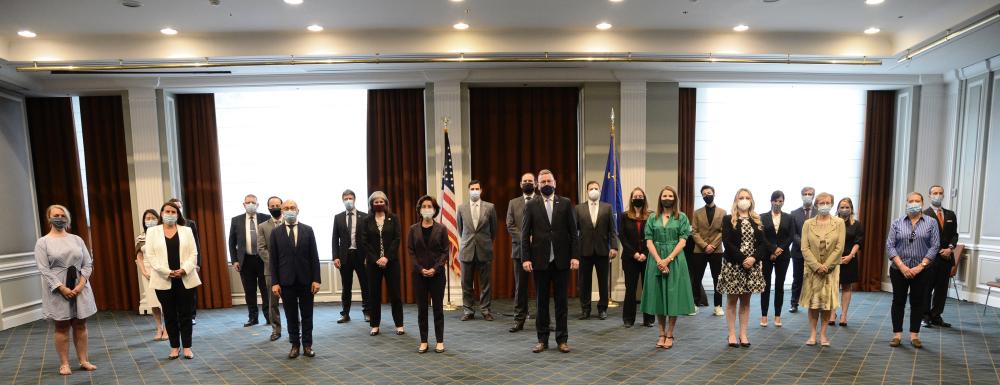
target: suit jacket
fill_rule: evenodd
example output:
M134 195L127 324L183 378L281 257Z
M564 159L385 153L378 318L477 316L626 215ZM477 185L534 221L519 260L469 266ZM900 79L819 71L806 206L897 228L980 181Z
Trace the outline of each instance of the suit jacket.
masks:
M485 262L491 262L493 258L493 241L496 237L497 227L497 215L493 203L480 200L480 218L474 227L470 202L459 205L457 222L460 239L460 262L471 262L475 259Z
M802 258L801 244L802 228L806 220L815 217L817 210L814 204L810 210L810 214L808 218L805 217L805 213L802 207L793 210L790 215L791 215L793 223L793 231L792 254L792 258Z
M288 230L289 225L285 224L274 228L268 240L271 270L273 278L273 283L282 286L309 286L312 282L321 283L320 266L316 239L312 227L297 222L295 229L298 241L293 243L293 239L289 237Z
M940 234L940 249L957 247L959 236L957 228L957 215L952 211L941 207L944 222L943 227L939 226ZM924 214L937 221L937 215L932 206L924 210ZM935 260L952 264L954 263L954 255L949 260L942 257L937 258Z
M759 264L765 256L769 258L769 254L764 255L774 247L769 245L765 238L764 232L760 226L753 225L754 239L754 248L756 253L752 255L743 253L740 249L740 245L742 241L742 236L740 230L732 225L732 215L725 215L722 219L722 232L725 251L724 258L732 264L740 266L747 257L754 257Z
M644 238L644 232L646 224L646 220L637 221L629 218L624 212L620 217L620 223L619 227L621 244L623 252L623 260L627 259L631 260L637 252L641 254L648 255L648 251L647 244ZM640 224L637 229L636 223Z
M246 214L242 214L233 217L231 221L231 226L228 239L230 258L230 262L238 262L242 264L246 255L253 255L257 253L257 250L246 250L246 229L247 223L246 218ZM268 214L256 213L256 223L258 226L271 218ZM258 249L261 241L258 236Z
M773 255L776 249L780 247L784 250L783 257L790 252L790 248L793 236L793 223L790 214L783 212L780 213L780 221L777 232L775 230L774 221L772 217L771 210L760 214L764 235L770 248L767 252L766 258Z
M802 252L805 265L812 271L818 270L821 266L825 266L832 271L835 267L839 266L844 248L846 232L844 219L831 215L831 223L824 231L820 231L815 218L808 219L803 227L802 242Z
M553 194L552 211L552 221L549 221L545 206L544 199L539 195L526 204L521 232L522 254L521 259L526 262L532 262L534 270L567 270L573 256L579 255L579 236L576 215L569 199ZM554 250L554 258L551 264L549 260Z
M506 217L506 224L507 230L511 238L512 245L511 252L511 258L516 259L520 259L522 255L521 230L523 223L524 213L526 202L526 198L522 195L509 200Z
M146 229L146 243L143 248L145 261L152 270L150 277L149 285L155 290L171 290L171 278L169 278L170 269L168 260L165 235L162 224ZM199 286L201 283L196 266L198 253L192 230L185 226L176 226L179 245L180 267L187 273L181 278L185 288L189 289Z
M709 225L706 206L695 211L694 220L692 223L692 237L695 242L694 253L704 253L707 246L713 245L715 249L714 254L722 253L722 224L723 218L726 214L725 210L720 207L716 206L714 210L714 215L711 223Z
M432 228L429 243L424 240L421 223L419 222L409 227L408 238L408 243L407 247L413 264L413 274L419 274L421 269L427 269L434 268L436 271L435 275L443 274L445 265L448 259L450 243L447 236L447 231L443 225L435 222Z
M598 203L597 222L595 226L591 218L589 206L591 202L587 201L579 203L576 207L576 215L578 222L578 227L580 234L580 254L586 256L608 256L610 249L618 250L619 244L618 235L612 222L612 210L610 204L602 202Z
M366 255L366 259L368 263L373 264L382 256L380 253L380 244L384 249L384 256L391 262L399 260L399 249L401 241L401 230L398 218L395 214L387 213L385 218L381 235L378 230L375 214L370 214L366 216L362 226L357 229L356 236L360 237L361 241L364 246Z
M258 225L258 255L264 263L264 272L265 276L271 276L270 255L270 249L268 246L271 234L276 227L283 226L280 222L276 225L272 218Z
M351 244L351 238L350 228L348 228L346 211L335 215L334 222L332 240L332 247L333 259L336 260L347 254ZM361 241L362 225L367 214L356 209L356 216L354 224L355 228L355 241L356 251L363 257L365 254L365 248Z

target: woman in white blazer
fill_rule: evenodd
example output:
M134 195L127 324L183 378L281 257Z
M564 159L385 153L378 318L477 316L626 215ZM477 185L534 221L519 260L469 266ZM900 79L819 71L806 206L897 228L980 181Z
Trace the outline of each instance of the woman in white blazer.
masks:
M198 252L191 229L187 227L178 207L170 203L165 203L161 208L160 212L163 224L147 229L144 254L151 271L149 285L154 290L161 305L165 324L171 347L169 359L179 358L179 350L182 346L184 357L191 360L194 356L191 349L192 339L192 314L195 288L201 284L196 268Z

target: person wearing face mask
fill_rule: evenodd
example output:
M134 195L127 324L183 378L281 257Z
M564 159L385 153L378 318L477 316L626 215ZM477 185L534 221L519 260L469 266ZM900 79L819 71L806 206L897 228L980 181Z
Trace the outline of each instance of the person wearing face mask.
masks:
M150 281L150 285L155 291L162 308L164 320L171 348L168 359L178 359L182 347L185 359L193 359L192 344L192 321L196 288L202 284L196 267L198 253L192 229L185 226L186 221L177 205L168 202L161 206L160 213L163 224L147 229L146 244L144 250L145 256L152 270Z
M252 194L247 194L242 202L246 213L232 217L228 240L230 257L233 268L240 274L248 313L248 321L242 326L247 327L259 324L257 301L257 294L258 288L262 294L268 292L264 271L264 262L258 253L260 240L258 236L258 226L270 220L270 215L257 212L257 197ZM270 296L265 294L261 298L264 315L265 323L270 324L268 312Z
M839 274L846 234L844 221L840 218L832 215L834 198L831 194L825 192L818 194L815 201L817 216L807 220L803 226L801 244L805 268L800 303L809 310L810 336L806 343L809 347L817 343L817 324L819 324L819 343L825 347L830 345L826 332L828 324L824 323L839 306L839 297L837 291L840 281Z
M336 215L334 219L332 245L334 266L339 269L343 286L341 298L342 308L341 317L336 323L345 323L350 321L350 310L352 302L353 280L356 272L361 291L362 303L362 309L365 322L370 321L368 287L364 248L359 241L358 233L359 225L368 215L357 209L355 204L356 196L353 191L348 189L342 193L342 199L345 207L345 211Z
M493 241L496 237L497 223L497 216L494 205L481 199L483 191L480 181L473 179L468 185L470 202L460 204L457 209L458 213L457 224L460 240L459 259L461 263L461 279L463 298L463 312L462 321L468 321L474 319L475 310L474 306L475 296L474 277L478 274L480 287L479 309L485 320L490 321L494 320L491 310L492 287L491 282L493 254Z
M760 295L761 317L760 326L765 328L768 324L768 315L771 286L771 276L774 272L774 325L782 328L781 314L784 297L784 284L790 260L790 255L788 251L792 242L793 226L790 214L781 211L786 197L782 191L778 190L771 194L771 211L759 214L763 225L765 238L771 249L765 253L768 257L763 259L762 268L765 284L764 292Z
M924 317L923 326L928 328L936 326L948 328L951 324L943 320L942 316L946 302L947 296L949 279L956 274L959 258L955 251L958 245L959 237L957 227L957 216L953 211L943 208L944 188L939 185L934 185L929 190L931 206L923 212L927 216L936 219L940 233L940 242L938 255L931 267L931 275L927 298L929 302Z
M159 215L155 209L148 209L143 213L142 232L137 236L135 246L136 254L136 258L135 262L142 277L144 290L143 295L143 300L146 306L151 310L156 328L156 334L153 339L155 341L167 341L167 334L162 322L162 317L161 306L159 302L156 298L155 290L151 288L149 284L151 268L145 258L143 248L145 244L146 231L150 228L162 224Z
M587 201L577 205L576 209L577 225L580 230L580 269L578 270L577 289L581 306L580 320L589 319L591 315L591 300L593 272L596 268L598 283L599 301L597 306L598 318L602 320L606 319L609 298L610 260L617 257L619 242L612 218L611 205L600 201L601 187L597 181L588 181L587 186Z
M373 212L367 216L358 231L361 243L365 249L367 261L366 271L368 276L369 297L371 301L370 314L370 336L380 335L382 285L384 281L388 290L387 296L391 305L391 310L397 336L405 334L402 304L400 291L401 279L401 264L399 256L399 250L401 239L401 230L397 216L388 209L388 197L381 191L374 191L369 198L369 205Z
M695 243L694 253L690 261L690 279L696 306L708 306L708 301L702 282L706 266L710 267L714 290L713 297L714 316L724 316L722 305L722 294L718 289L718 281L721 271L723 255L723 244L722 224L726 211L716 206L714 202L715 190L713 186L705 185L699 190L706 205L694 212L691 237Z
M790 215L793 223L793 233L791 255L791 259L793 267L793 276L790 313L797 313L802 289L804 261L801 246L802 228L806 220L815 217L816 211L813 206L813 202L815 195L815 188L806 186L801 191L803 206L792 211Z
M535 197L535 175L529 172L522 175L519 181L522 195L514 198L509 201L506 213L506 227L511 239L511 257L513 265L514 277L514 324L507 330L512 333L522 330L529 313L528 288L529 273L523 269L522 260L522 248L520 230L523 223L525 205Z
M551 171L545 169L538 172L541 195L526 204L521 234L523 268L529 273L533 272L536 294L537 315L536 320L537 343L532 350L533 353L540 353L548 349L550 330L549 305L550 289L555 303L556 341L560 352L569 354L567 312L567 289L570 270L579 270L579 246L577 220L570 199L555 195L556 181Z
M197 262L196 269L200 269L202 258L202 254L200 244L199 230L196 221L193 219L189 218L183 214L183 202L176 198L172 198L166 202L171 203L178 209L180 215L184 216L185 220L182 226L190 228L193 234L195 246L198 251L197 256ZM193 309L192 310L192 323L193 325L197 324L196 318L197 316L197 291L195 291L194 298L192 302Z
M678 316L689 315L696 311L684 252L684 248L690 229L690 224L685 214L679 211L677 200L678 196L674 187L666 186L661 190L656 215L649 218L644 231L644 236L649 253L644 274L644 285L641 304L642 313L655 315L659 326L659 337L656 348L671 349L674 342L674 330Z
M886 252L890 260L889 278L892 284L893 296L891 311L894 335L890 342L890 347L897 347L901 344L905 307L908 297L911 306L909 328L911 345L917 348L923 348L919 336L921 321L926 311L926 298L932 275L926 271L938 256L940 244L940 231L936 220L922 213L923 205L923 196L918 191L907 194L906 215L893 221L888 232L886 243Z
M88 360L87 344L88 334L85 320L97 312L96 304L89 280L93 269L93 260L85 243L79 236L69 233L71 218L69 210L61 205L51 205L44 211L50 228L49 232L37 241L34 250L36 265L41 276L44 289L42 296L42 317L53 321L55 328L54 336L56 351L60 360L59 373L63 375L71 374L69 359L69 348L70 330L72 329L73 341L79 362L79 368L85 371L92 371L98 368Z
M646 242L645 235L646 223L651 213L647 208L647 202L644 190L637 186L631 193L627 211L625 215L621 215L619 227L621 233L622 257L622 265L624 273L625 296L622 311L623 322L626 328L632 327L636 320L637 294L642 286L649 252ZM642 326L652 327L654 323L654 314L643 313Z
M841 305L840 326L847 326L847 317L854 284L859 278L858 256L861 250L864 239L864 229L861 223L855 217L853 201L849 198L843 198L838 202L837 215L845 222L845 241L840 262L839 282L841 289ZM836 320L836 312L832 312L827 325L833 325Z
M283 202L281 208L284 222L282 226L274 229L268 241L270 256L271 271L275 278L271 290L281 297L284 307L291 348L287 358L292 359L299 357L300 349L303 356L314 357L312 332L313 324L314 297L321 287L321 273L316 240L312 227L298 222L299 208L294 200L289 199Z
M268 288L273 288L275 277L271 270L270 259L270 249L268 246L268 242L274 229L282 226L283 222L281 209L282 199L276 196L271 196L266 202L271 219L261 223L258 227L258 254L264 262L264 273ZM279 307L280 297L271 290L266 290L269 300L267 308L268 320L272 330L270 337L270 341L277 341L281 336L281 323Z
M727 341L730 347L749 347L750 343L747 334L747 328L749 321L749 304L752 294L763 292L765 285L761 261L770 248L764 236L760 217L754 210L754 201L750 190L741 187L736 193L732 206L733 214L725 216L722 221L723 242L725 249L725 258L720 276L717 290L727 295L727 308L725 313L728 329ZM736 327L737 313L739 317L738 340Z
M448 260L450 243L447 236L447 230L443 225L434 221L440 211L437 201L426 195L417 200L417 210L422 220L410 226L408 233L407 247L412 263L412 281L417 304L420 341L417 352L424 353L428 352L428 296L431 298L436 342L435 352L440 353L445 351L443 340L444 326L443 300L447 273L445 267Z

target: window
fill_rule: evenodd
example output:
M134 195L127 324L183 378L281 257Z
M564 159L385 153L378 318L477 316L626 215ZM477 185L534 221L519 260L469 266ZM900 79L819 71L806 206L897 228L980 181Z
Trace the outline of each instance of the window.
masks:
M330 259L332 255L330 240L334 215L344 210L341 195L345 189L352 189L357 195L358 210L367 211L367 162L366 147L367 91L363 89L345 89L314 88L297 90L263 90L216 93L216 102L223 209L226 219L245 213L241 203L248 193L258 196L258 212L267 213L266 200L271 196L296 200L300 210L299 221L314 228L320 259ZM224 226L228 238L229 222Z

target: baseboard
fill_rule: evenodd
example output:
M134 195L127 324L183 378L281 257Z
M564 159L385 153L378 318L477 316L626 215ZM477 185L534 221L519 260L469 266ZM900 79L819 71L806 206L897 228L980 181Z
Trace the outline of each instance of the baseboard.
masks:
M0 325L2 328L0 330L4 330L39 320L43 318L43 314L40 304L38 308L22 312L15 315L4 317Z

